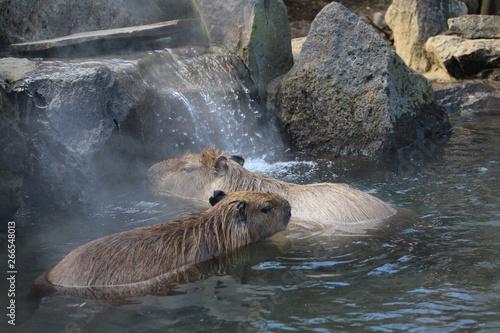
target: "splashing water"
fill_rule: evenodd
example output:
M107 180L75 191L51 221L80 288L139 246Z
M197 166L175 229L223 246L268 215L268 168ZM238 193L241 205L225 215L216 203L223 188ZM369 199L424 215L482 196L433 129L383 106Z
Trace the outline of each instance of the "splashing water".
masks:
M252 91L253 85L249 78L247 70L237 57L225 54L201 54L192 49L173 50L168 49L161 51L151 52L147 61L141 61L139 65L143 83L157 94L156 100L151 106L155 109L156 137L168 147L179 149L198 151L210 145L232 152L245 151L247 155L273 155L283 150L283 144L273 117L265 112Z

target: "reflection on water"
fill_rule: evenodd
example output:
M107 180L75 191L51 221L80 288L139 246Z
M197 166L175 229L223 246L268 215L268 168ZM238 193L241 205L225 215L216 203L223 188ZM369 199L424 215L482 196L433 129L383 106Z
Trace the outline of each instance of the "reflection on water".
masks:
M493 332L500 329L499 303L500 299L500 261L498 255L500 239L499 179L500 159L500 120L494 116L482 115L475 118L454 119L454 132L449 141L435 146L433 156L409 152L404 156L373 161L365 158L343 158L319 157L313 160L299 159L270 165L258 160L249 161L248 168L299 183L318 181L339 181L353 184L396 206L414 210L422 218L389 234L360 237L309 237L290 244L284 239L260 243L207 273L206 279L177 287L175 295L157 297L149 296L134 298L131 303L119 306L66 296L51 296L43 298L37 308L30 308L25 298L34 279L75 247L93 239L115 232L183 217L184 212L199 210L187 202L157 201L144 193L128 193L83 212L51 214L29 224L18 235L17 325L14 331L25 332L134 332L138 331L195 332L319 331L323 332L346 331L416 332L427 331L474 331ZM7 290L6 283L2 278L0 290ZM2 256L7 249L2 238Z

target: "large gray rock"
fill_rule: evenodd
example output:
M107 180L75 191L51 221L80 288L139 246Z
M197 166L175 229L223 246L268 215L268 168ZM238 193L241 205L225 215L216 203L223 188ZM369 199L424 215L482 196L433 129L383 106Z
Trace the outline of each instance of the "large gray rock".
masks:
M269 93L269 106L279 114L285 129L290 135L294 146L299 150L310 153L327 152L336 152L342 154L354 154L373 155L382 151L398 149L419 140L440 135L450 127L446 115L436 104L431 85L424 77L405 65L401 59L385 41L360 19L338 3L330 3L318 14L303 45L299 60L288 74L278 83L273 86Z
M443 68L453 77L458 79L471 78L479 75L484 72L493 70L500 67L500 39L467 39L455 36L439 35L434 37L429 38L425 45L425 49L427 53L435 57L437 63L442 64Z
M421 73L427 73L429 77L438 76L436 77L447 76L440 69L440 67L433 63L433 58L428 56L424 49L424 45L427 39L449 29L446 22L450 18L467 14L467 7L461 0L394 0L388 9L385 18L387 23L393 32L394 41L394 45L397 52L407 65Z
M9 1L0 1L0 47L11 44L59 37L79 32L135 26L176 19L194 17L190 0L161 0L153 1L131 0L103 0L99 1L89 0L70 1L64 0L11 0Z
M451 32L461 37L471 39L500 39L500 16L496 15L465 15L458 17L448 19L448 25Z
M252 1L240 0L226 1L194 0L200 13L211 42L223 46L228 50L238 55L244 62L249 69L252 77L256 83L261 96L265 97L268 84L275 78L287 72L293 66L293 60L290 42L291 38L291 32L287 17L286 8L282 0L258 0Z

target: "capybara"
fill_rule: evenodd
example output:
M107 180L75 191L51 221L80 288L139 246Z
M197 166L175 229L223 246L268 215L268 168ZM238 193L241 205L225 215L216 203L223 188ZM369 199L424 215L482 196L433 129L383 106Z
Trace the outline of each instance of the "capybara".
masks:
M92 287L129 285L180 273L195 264L207 260L268 237L286 228L290 218L290 206L286 199L276 194L245 191L227 194L217 190L209 200L214 206L202 213L191 218L142 227L110 235L87 243L72 251L53 268L45 273L45 281L55 287Z
M296 221L309 221L320 227L338 226L340 224L347 224L352 227L358 222L364 222L385 219L395 214L396 209L373 196L349 185L340 183L320 183L305 185L289 183L249 171L243 167L244 159L240 154L229 156L211 146L199 154L189 154L176 158L165 160L154 165L148 170L148 182L153 193L159 196L168 196L173 195L187 198L204 200L209 197L216 188L225 191L260 191L280 194L288 200L292 207L292 224Z

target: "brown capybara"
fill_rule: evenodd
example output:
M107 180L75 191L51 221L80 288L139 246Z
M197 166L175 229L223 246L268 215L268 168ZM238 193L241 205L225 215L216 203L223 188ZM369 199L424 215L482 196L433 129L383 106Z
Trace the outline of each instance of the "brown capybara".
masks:
M205 200L216 188L225 191L260 191L280 194L288 200L292 207L292 225L297 221L309 221L316 226L326 228L343 224L353 227L359 222L365 222L385 219L395 214L397 210L375 197L349 185L340 183L320 183L305 185L300 185L281 181L249 171L243 167L244 161L242 155L234 155L228 156L212 147L197 154L189 154L157 163L148 170L148 182L153 193L159 196L168 196L173 195L187 198Z
M290 218L290 206L286 199L275 194L245 191L227 194L221 191L216 191L209 201L215 206L192 218L137 228L132 230L113 234L87 243L72 251L53 268L45 273L45 281L60 291L59 287L92 287L130 285L179 273L193 265L266 238L286 228Z

